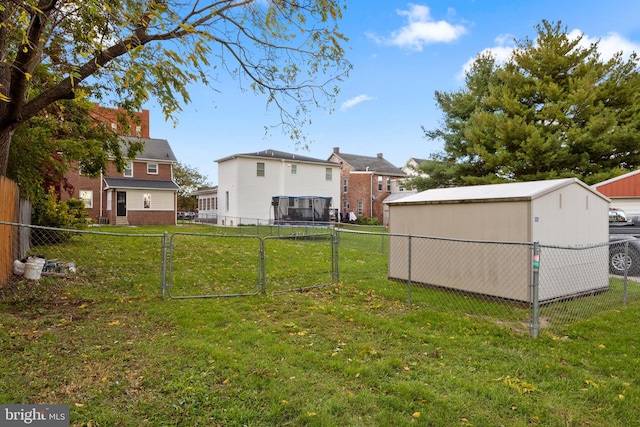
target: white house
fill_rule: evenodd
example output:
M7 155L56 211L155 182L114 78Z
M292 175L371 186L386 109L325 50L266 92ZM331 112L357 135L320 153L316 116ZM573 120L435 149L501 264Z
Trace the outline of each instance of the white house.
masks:
M212 187L205 187L193 192L192 195L196 197L198 209L198 220L201 222L217 223L218 211L218 189L217 185Z
M218 203L217 207L218 224L232 226L242 224L253 224L276 221L276 217L283 212L284 203L291 204L291 212L302 213L304 208L317 213L319 205L328 203L328 211L333 213L339 208L340 198L340 165L327 161L274 150L269 149L253 153L236 154L216 160L218 164Z

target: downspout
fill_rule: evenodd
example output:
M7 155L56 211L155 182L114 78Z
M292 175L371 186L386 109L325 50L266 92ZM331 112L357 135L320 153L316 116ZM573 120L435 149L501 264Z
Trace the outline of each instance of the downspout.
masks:
M370 204L370 218L373 218L373 172L371 172L370 175L370 196L369 200Z
M104 192L103 185L103 173L101 169L100 174L100 205L99 209L100 213L99 217L101 218L104 216L103 213L103 196L104 198L103 190Z

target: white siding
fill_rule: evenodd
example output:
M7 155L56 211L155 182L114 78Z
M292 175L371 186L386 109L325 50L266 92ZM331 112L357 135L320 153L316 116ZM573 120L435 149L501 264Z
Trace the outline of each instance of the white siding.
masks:
M157 211L174 211L174 205L175 193L171 191L145 190L127 190L127 211L140 211L144 210ZM143 204L144 194L151 194L151 207L148 209L144 209Z
M338 208L340 201L340 165L319 164L255 157L235 157L218 163L218 214L221 219L225 217L234 218L248 224L253 220L267 221L274 218L271 203L273 196L317 196L332 197L332 208ZM264 176L257 176L257 162L265 163ZM326 167L331 167L333 171L331 182L326 180ZM291 174L291 164L296 164L296 174ZM226 195L229 191L229 209L226 210Z

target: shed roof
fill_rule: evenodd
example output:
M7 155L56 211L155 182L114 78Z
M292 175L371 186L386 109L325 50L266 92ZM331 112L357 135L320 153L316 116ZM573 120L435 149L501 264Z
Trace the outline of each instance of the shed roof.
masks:
M127 178L104 178L108 188L135 189L171 190L176 192L180 187L175 182L163 180L151 180Z
M385 202L392 205L429 204L448 203L477 202L533 200L551 192L569 185L576 184L606 201L611 202L608 198L575 178L566 178L564 179L520 182L460 187L434 189L428 190L394 201Z

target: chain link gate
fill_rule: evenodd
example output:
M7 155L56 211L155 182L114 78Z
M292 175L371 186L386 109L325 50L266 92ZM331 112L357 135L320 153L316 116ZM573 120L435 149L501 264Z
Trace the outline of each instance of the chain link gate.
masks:
M168 267L163 287L163 295L174 299L249 296L267 292L267 287L274 292L284 292L328 285L337 282L337 239L333 233L326 233L260 237L255 235L208 234L179 232L171 235L167 242Z

